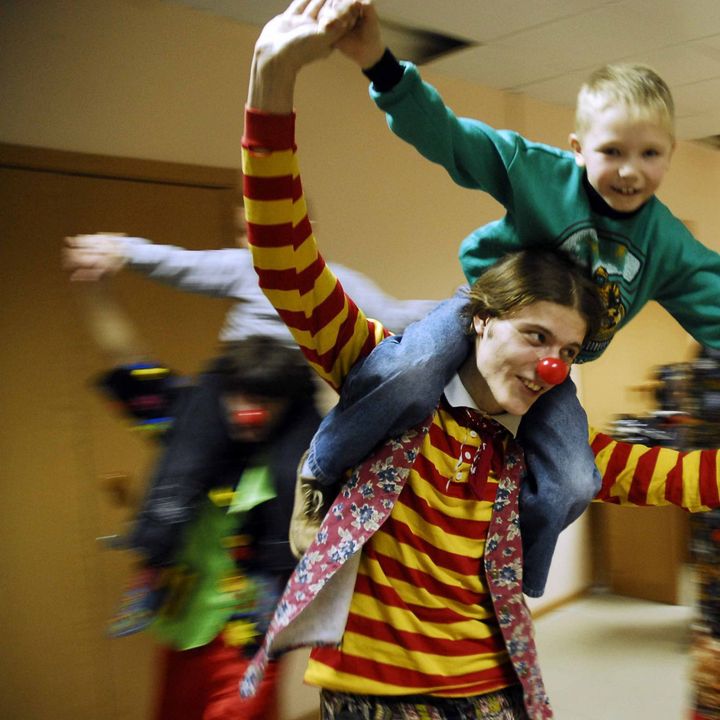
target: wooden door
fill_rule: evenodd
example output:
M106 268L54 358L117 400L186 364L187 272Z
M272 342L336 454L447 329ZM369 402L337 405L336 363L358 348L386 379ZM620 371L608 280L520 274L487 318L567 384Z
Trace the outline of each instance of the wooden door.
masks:
M669 604L684 604L687 600L686 575L684 571L687 558L689 533L688 528L688 515L678 507L646 508L620 507L609 505L597 505L592 507L594 532L596 543L596 580L615 594Z
M3 430L0 434L0 548L0 611L3 649L0 658L0 717L28 720L141 720L148 717L154 656L151 642L144 636L110 640L104 632L120 593L130 561L126 554L102 550L95 538L121 530L131 511L113 505L101 479L111 473L129 476L138 494L154 451L119 418L111 413L91 387L92 380L106 364L85 331L75 295L84 288L72 286L59 264L63 236L98 231L118 231L190 247L219 247L233 244L234 171L65 153L0 145L0 326L3 348L0 358L0 404ZM196 371L212 353L227 302L184 295L127 273L113 281L118 297L159 359L184 372Z

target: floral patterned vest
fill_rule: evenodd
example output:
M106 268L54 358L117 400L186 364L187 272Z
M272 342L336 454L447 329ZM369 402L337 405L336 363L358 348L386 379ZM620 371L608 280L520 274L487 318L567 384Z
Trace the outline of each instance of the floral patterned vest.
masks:
M390 441L357 467L327 514L315 539L301 560L287 585L261 647L252 662L241 684L241 695L248 696L255 692L270 658L297 647L340 643L346 622L362 546L389 516L413 466L433 417L399 437ZM532 621L522 593L522 548L519 527L518 501L520 481L525 472L522 452L514 439L509 437L505 450L491 522L489 527L484 562L487 583L504 640L523 692L526 709L531 720L547 720L553 716L537 662ZM480 434L494 436L508 432L492 420L477 415L476 428Z

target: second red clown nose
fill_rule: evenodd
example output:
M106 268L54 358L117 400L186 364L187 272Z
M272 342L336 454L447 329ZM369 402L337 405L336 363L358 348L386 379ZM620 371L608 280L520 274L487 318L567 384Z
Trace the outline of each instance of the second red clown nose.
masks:
M233 412L232 415L233 420L239 427L262 427L269 420L269 413L265 408L259 407L255 407Z
M545 382L552 385L557 385L562 383L566 378L570 369L568 365L559 358L553 357L540 358L536 366L536 371L539 377Z

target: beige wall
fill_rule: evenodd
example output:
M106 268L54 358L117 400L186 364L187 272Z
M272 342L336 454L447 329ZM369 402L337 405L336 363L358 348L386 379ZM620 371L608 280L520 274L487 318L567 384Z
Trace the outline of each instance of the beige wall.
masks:
M257 29L154 0L37 0L5 3L0 18L0 86L4 105L0 118L0 141L95 153L224 166L239 166L243 107L249 61ZM382 116L368 101L366 83L357 70L340 57L304 70L297 93L299 142L305 185L311 198L318 234L327 256L367 272L399 296L443 297L462 279L456 258L457 244L472 228L499 215L499 205L481 194L457 188L440 169L429 165L388 133ZM685 348L684 332L653 307L625 331L604 358L581 372L585 401L592 422L602 425L615 413L628 409L633 401L625 386L644 380L653 364L680 359ZM429 68L424 75L439 87L456 112L522 131L532 139L565 146L573 115L567 110L434 75ZM700 240L720 251L720 154L695 145L681 143L661 196L681 218L690 221ZM582 552L556 564L562 567L561 595L584 585Z
M0 26L0 85L3 97L0 141L98 153L224 166L238 166L248 65L257 29L197 11L152 0L36 0L31 3L7 3ZM388 132L383 117L368 101L365 78L342 57L304 69L297 94L299 143L304 176L325 255L372 273L384 286L400 295L441 297L462 280L456 257L458 243L472 228L499 215L500 207L482 194L455 187L440 168L430 166ZM564 146L572 119L571 111L438 76L426 72L458 113L481 117L490 123L520 130L533 139ZM720 175L720 153L681 143L662 196L681 218L692 220L702 241L719 248L720 204L711 196Z
M6 142L125 156L224 166L237 166L248 65L257 29L197 11L152 0L36 0L30 3L6 3L0 25L0 83L3 99L0 139ZM403 296L443 296L462 279L456 260L457 243L475 226L498 216L499 206L484 195L453 186L441 169L432 167L388 133L382 115L369 103L364 77L340 56L306 69L300 79L298 129L302 166L322 244L328 256L372 273L386 287ZM442 77L425 72L459 114L479 116L493 124L520 130L533 139L564 146L572 119L571 111ZM712 195L720 174L720 153L681 143L662 195L680 217L692 221L702 241L719 247L720 205Z

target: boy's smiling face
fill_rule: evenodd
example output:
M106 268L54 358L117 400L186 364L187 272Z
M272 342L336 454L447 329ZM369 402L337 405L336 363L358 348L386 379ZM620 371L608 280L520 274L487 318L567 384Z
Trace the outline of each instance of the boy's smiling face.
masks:
M616 105L609 105L596 110L591 124L583 134L570 134L570 142L578 165L585 168L591 185L611 208L620 212L632 212L638 209L654 195L669 168L674 146L674 140L665 128L648 117L639 117L631 115L626 108Z

